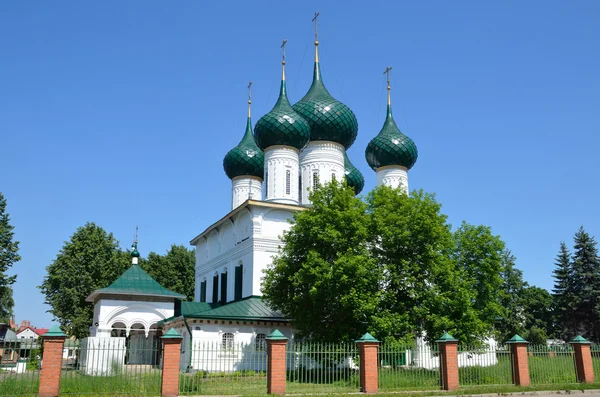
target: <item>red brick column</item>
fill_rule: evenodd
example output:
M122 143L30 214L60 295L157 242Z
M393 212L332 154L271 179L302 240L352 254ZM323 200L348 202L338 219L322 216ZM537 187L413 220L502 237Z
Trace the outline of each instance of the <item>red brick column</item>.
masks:
M591 343L581 336L578 336L570 342L574 349L575 354L574 356L577 379L579 383L594 383L594 373L590 345Z
M364 393L378 393L378 353L379 341L368 333L366 333L362 338L356 341L359 349L360 365L360 391Z
M516 386L531 386L528 362L527 344L529 343L518 335L516 335L507 341L511 348L511 355L512 373L513 381Z
M39 397L54 397L58 396L60 387L60 379L63 355L63 348L66 335L62 332L58 326L53 326L47 333L43 335L43 339L44 347L42 359L42 366L40 376L40 384L38 394Z
M435 341L437 344L439 349L440 365L440 385L443 390L455 390L459 388L458 358L457 347L459 341L446 332L441 338Z
M287 339L279 330L275 330L266 338L267 342L267 393L281 395L285 394L286 388L286 355Z
M182 337L175 329L170 329L161 339L163 343L163 352L162 356L163 360L161 386L161 395L164 397L175 397L179 395L179 386L180 364L181 347Z

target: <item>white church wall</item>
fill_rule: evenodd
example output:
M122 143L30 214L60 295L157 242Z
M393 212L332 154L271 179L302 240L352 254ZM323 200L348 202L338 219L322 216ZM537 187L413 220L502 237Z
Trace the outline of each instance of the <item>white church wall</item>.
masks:
M121 371L124 365L126 350L126 338L122 337L114 337L110 338L102 337L88 337L81 341L80 355L81 365L80 367L86 375L97 376L108 376Z
M158 322L173 316L174 312L174 302L154 302L123 300L101 299L95 303L93 326L90 328L92 337L110 337L112 328L115 323L120 323L125 324L127 335L133 325L140 324L143 326L145 335L148 336L150 328Z

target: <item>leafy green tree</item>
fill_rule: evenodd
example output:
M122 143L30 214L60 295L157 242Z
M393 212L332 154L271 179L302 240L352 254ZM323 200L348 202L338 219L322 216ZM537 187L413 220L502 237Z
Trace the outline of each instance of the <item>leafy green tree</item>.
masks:
M371 191L367 198L368 212L371 216L371 251L383 272L382 299L372 327L381 338L388 336L410 338L425 331L429 339L434 338L446 331L468 343L492 328L481 322L472 304L476 296L465 280L465 273L452 257L456 245L445 215L441 213L441 206L432 195L416 190L409 195L401 194L398 190L381 186Z
M594 238L591 236L581 227L576 233L574 239L574 250L572 263L573 275L573 293L577 298L577 307L575 311L578 330L591 340L595 342L600 342L600 320L597 309L600 304L600 260L598 256L597 244Z
M577 330L575 311L578 305L578 300L574 293L573 272L571 261L571 255L565 243L561 241L559 252L555 262L555 268L553 272L554 282L554 287L552 291L554 299L554 313L557 326L557 332L561 338L566 340L570 337L576 336Z
M349 341L367 331L377 308L380 288L381 272L368 250L371 238L365 204L354 196L354 191L346 185L332 183L314 191L311 196L313 208L295 213L293 221L294 225L283 237L284 246L267 271L262 284L264 300L273 308L294 320L294 327L305 337L326 342Z
M94 290L108 286L115 280L129 267L131 259L127 253L120 250L118 242L111 233L107 233L104 229L93 223L89 223L78 228L69 241L65 242L60 252L54 260L47 268L47 273L40 288L45 297L45 302L51 306L49 311L60 324L62 329L68 334L80 338L88 336L93 317L93 304L85 301L86 297Z
M552 295L545 289L534 286L526 286L521 293L521 297L525 322L525 328L529 330L536 328L542 331L544 336L552 335L555 329L553 312L554 306L554 300ZM531 343L534 342L527 340Z
M502 312L496 323L496 329L498 338L503 342L516 334L523 335L525 328L525 314L526 310L523 305L523 292L527 285L523 278L522 271L517 268L515 263L516 259L509 250L505 250L502 254L502 262L503 262L501 274L502 282L501 290L499 294L499 302L502 308Z
M188 301L193 301L194 297L195 275L195 253L182 245L172 245L165 255L161 255L154 252L150 252L146 260L140 261L140 266L159 283L166 288L175 292L185 295Z
M468 288L475 292L475 298L473 302L474 308L483 324L492 325L502 313L502 306L497 298L502 290L503 280L501 276L504 265L505 245L499 236L494 236L488 226L476 226L465 222L453 233L456 246L453 258L466 275L465 280L468 284Z
M8 320L13 313L14 304L12 286L16 281L17 275L8 276L7 272L12 266L21 259L18 253L18 248L19 242L13 241L14 233L13 231L14 227L10 223L10 218L6 210L6 200L0 191L0 322L8 322Z

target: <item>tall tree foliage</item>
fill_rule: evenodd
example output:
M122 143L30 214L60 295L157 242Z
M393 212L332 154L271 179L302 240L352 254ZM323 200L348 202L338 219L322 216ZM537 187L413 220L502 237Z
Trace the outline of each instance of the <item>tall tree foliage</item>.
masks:
M295 326L302 335L323 341L332 342L342 339L349 340L367 331L375 313L379 296L381 272L369 251L370 233L365 204L356 198L351 188L331 184L315 191L311 197L313 205L311 210L297 212L294 217L295 226L283 238L285 245L279 256L275 258L271 267L267 269L263 284L264 299L274 308L280 311L290 318L296 319Z
M107 233L104 229L93 223L88 223L76 230L69 241L65 242L61 250L55 259L47 268L47 273L40 288L45 297L45 302L51 306L49 311L60 324L62 329L70 335L80 338L88 336L93 317L93 304L85 301L86 297L94 290L106 287L120 276L128 267L130 263L130 258L127 254L120 250L118 242L111 233Z
M566 244L561 241L559 252L556 259L553 274L555 280L552 292L554 297L555 307L554 306L555 318L559 328L557 331L561 338L567 339L576 335L577 331L576 317L574 312L578 305L577 299L574 293L573 285L573 270L571 264L571 255Z
M574 240L573 254L571 256L565 244L561 243L560 250L556 260L554 273L555 283L553 291L555 302L555 317L561 336L565 339L569 339L579 334L595 342L600 342L600 260L595 239L582 227L575 233Z
M18 242L13 240L14 236L13 227L10 223L10 218L6 210L6 201L3 194L0 191L0 322L7 322L13 313L14 304L12 286L16 281L17 275L8 276L7 272L12 266L21 259L18 253Z
M140 264L143 269L160 284L170 290L185 295L188 301L193 301L194 297L195 275L195 253L182 245L176 245L174 243L164 256L151 251L146 260L142 260Z
M503 248L487 230L465 225L458 244L434 196L416 191L409 196L388 187L379 187L370 193L365 202L353 196L352 189L334 183L316 190L311 197L313 208L296 213L293 227L282 237L285 244L267 272L263 284L264 298L270 305L295 321L294 325L304 334L318 340L331 341L354 338L367 330L379 338L410 339L424 331L432 338L446 330L466 342L489 335L493 325L490 319L499 304L484 301L490 297L495 300L501 283L497 274L499 255L495 251L492 259L478 273L465 261L457 261L458 256L483 261L494 248ZM479 280L489 284L476 291L475 273ZM476 303L489 309L485 315L478 315ZM482 241L494 243L491 248L477 247Z

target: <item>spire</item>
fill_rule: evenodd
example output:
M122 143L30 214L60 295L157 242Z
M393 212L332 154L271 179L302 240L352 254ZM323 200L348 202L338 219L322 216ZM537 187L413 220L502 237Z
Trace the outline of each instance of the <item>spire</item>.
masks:
M138 226L136 226L136 231L134 241L131 248L132 265L137 265L139 260L140 254L137 248L138 240Z
M282 82L285 81L285 67L286 63L285 54L285 46L287 42L287 39L284 39L281 46L282 52Z
M286 81L285 74L286 59L285 58L285 46L287 42L287 39L284 39L281 45L282 55L282 73L280 91L279 97L277 102L276 105L282 103L287 103L289 106L289 101L287 97Z
M315 42L314 40L315 48L315 63L319 63L318 48L319 43L318 40L318 21L317 19L320 14L321 13L315 12L312 20L314 24L315 36Z
M251 102L252 104L251 97L251 87L253 83L252 81L249 81L248 90L248 120L250 123L251 115Z
M391 117L392 112L391 111L391 92L390 77L390 73L392 69L393 68L388 66L384 72L387 76L387 117Z

